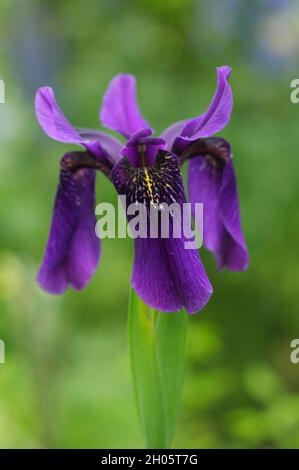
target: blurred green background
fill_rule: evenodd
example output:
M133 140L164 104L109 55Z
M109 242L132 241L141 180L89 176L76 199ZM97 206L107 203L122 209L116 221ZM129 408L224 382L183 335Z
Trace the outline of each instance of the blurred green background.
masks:
M224 64L232 65L231 83L234 93L234 110L231 122L222 135L232 143L239 186L243 225L251 256L250 268L244 273L216 272L212 256L202 250L202 256L214 288L212 300L202 312L189 318L188 358L182 405L174 446L182 448L299 447L299 367L290 362L290 341L299 337L299 274L298 251L299 215L299 166L298 162L299 106L290 103L290 81L299 77L299 7L297 1L185 0L0 0L0 77L6 83L6 103L0 105L1 156L0 161L0 337L6 343L6 364L0 364L0 448L63 447L133 448L142 446L132 389L127 345L126 316L133 249L131 240L104 240L101 263L90 285L82 292L69 291L62 297L53 297L40 291L35 284L35 277L46 242L57 181L59 160L69 147L47 139L39 127L34 116L33 101L37 86L52 85L63 111L75 125L97 128L101 96L111 78L119 72L129 72L137 75L139 100L143 112L158 132L174 121L200 114L209 103L215 87L215 67ZM109 183L101 175L97 180L97 201L116 201L116 194Z

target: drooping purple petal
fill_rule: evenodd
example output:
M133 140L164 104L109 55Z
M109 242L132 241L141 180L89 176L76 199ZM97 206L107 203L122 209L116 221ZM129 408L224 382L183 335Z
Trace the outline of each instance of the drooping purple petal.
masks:
M197 250L193 249L186 249L184 245L185 240L183 236L182 238L157 239L151 238L135 238L134 243L135 249L133 271L131 281L133 287L136 292L143 300L147 304L156 309L163 311L176 311L184 307L188 313L194 313L202 309L206 304L212 294L212 287L208 279Z
M68 267L69 281L72 286L77 289L82 289L89 282L97 267L100 254L100 241L95 232L95 226L96 222L94 210L95 199L94 192L95 170L79 170L76 179L81 178L80 186L82 198L81 215L80 221L71 241L68 259Z
M226 255L222 260L222 265L227 264L231 270L244 270L248 267L249 259L248 252L241 226L239 204L237 186L235 173L232 160L230 160L225 166L223 176L222 184L219 195L220 201L220 210L224 227L225 227L232 240ZM226 259L228 260L226 264Z
M180 135L175 143L180 148L184 147L191 141L204 137L208 137L222 130L228 123L231 115L233 104L233 97L231 88L228 82L231 70L228 66L217 67L217 87L214 96L208 109L205 113L186 122L182 130Z
M107 145L107 152L101 145L100 139L97 137L92 140L84 138L76 128L71 125L62 112L57 102L53 89L50 87L42 87L37 90L35 101L35 108L37 120L44 131L49 137L58 141L70 144L82 145L89 151L98 157L109 159L109 150Z
M196 249L187 249L185 245L186 239L182 229L180 238L173 237L173 220L170 216L169 238L161 237L161 226L157 232L158 238L150 238L150 223L148 219L147 223L146 238L138 238L134 240L135 250L133 270L131 282L133 287L139 296L149 305L159 310L166 311L176 311L183 307L190 313L201 310L208 301L212 293L212 289ZM112 179L119 194L126 195L127 205L139 202L146 204L148 210L152 203L160 207L161 204L170 204L177 201L180 212L185 198L183 183L179 168L177 157L173 154L160 150L154 166L148 168L132 166L127 158L122 159L112 170Z
M91 169L79 169L74 173L64 170L60 171L60 179L55 201L53 217L48 241L43 261L37 277L38 282L43 289L54 294L62 294L69 285L77 289L84 288L92 276L98 264L100 253L100 240L95 236L94 194L95 172Z
M100 111L100 120L105 127L123 134L127 138L140 129L150 127L148 123L139 111L136 94L136 81L134 75L125 74L121 74L116 76L112 79L104 96L102 107Z
M240 215L238 197L236 182L232 160L225 162L217 162L217 157L198 156L192 159L189 164L188 177L188 184L189 198L192 203L203 203L203 217L204 244L208 250L212 251L216 257L218 268L221 269L226 266L230 270L235 271L246 270L249 260L248 253L243 234L240 221Z

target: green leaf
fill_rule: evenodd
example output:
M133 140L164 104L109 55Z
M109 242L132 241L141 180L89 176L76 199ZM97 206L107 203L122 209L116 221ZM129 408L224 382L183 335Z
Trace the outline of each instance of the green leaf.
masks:
M185 361L187 316L184 311L170 313L160 312L147 306L132 289L129 308L129 339L133 378L137 402L138 412L147 448L169 448L174 434L176 420L180 399L183 380Z

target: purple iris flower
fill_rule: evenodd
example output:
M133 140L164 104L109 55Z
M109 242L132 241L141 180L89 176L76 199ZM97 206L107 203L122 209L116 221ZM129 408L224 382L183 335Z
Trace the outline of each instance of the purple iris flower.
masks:
M53 90L49 87L40 88L37 93L35 103L37 119L46 134L56 140L81 146L85 150L66 153L60 161L60 176L50 233L44 257L38 276L39 285L49 293L62 294L69 285L80 290L88 283L96 268L100 257L100 241L95 234L94 193L95 173L98 169L111 180L118 193L126 196L127 202L158 203L178 202L181 208L186 199L180 168L186 160L190 160L188 178L189 199L193 203L204 203L204 245L215 254L219 269L225 266L232 270L244 270L248 263L248 254L241 228L236 183L230 147L225 140L211 135L222 130L229 121L233 102L231 89L228 80L231 68L224 66L217 69L218 80L216 92L207 111L198 117L174 124L165 130L160 137L152 137L153 131L140 112L137 104L135 78L126 74L116 76L111 82L104 96L100 117L103 126L119 133L127 139L125 145L117 138L99 130L74 128L65 117L57 104ZM138 295L151 307L164 311L176 311L183 307L190 313L201 310L208 301L212 293L212 288L196 249L185 249L185 237L175 238L170 234L170 238L135 238L134 243L134 259L131 283Z

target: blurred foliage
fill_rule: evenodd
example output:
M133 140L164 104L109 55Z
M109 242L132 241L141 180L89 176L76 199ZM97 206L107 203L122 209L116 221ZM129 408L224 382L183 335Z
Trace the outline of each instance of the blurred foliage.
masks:
M202 256L214 287L214 296L203 312L189 318L188 358L183 404L174 445L181 448L266 447L299 447L299 367L290 362L290 340L298 337L299 275L298 252L299 215L298 155L299 107L290 103L290 81L298 75L297 23L283 23L299 16L295 2L218 0L214 2L190 0L88 0L2 0L0 5L1 77L6 82L6 105L0 105L1 158L0 163L0 217L2 221L0 236L0 338L6 342L6 365L0 365L0 447L137 447L142 445L132 391L126 336L127 295L133 253L131 240L104 240L101 263L93 280L84 292L69 291L64 297L56 298L40 292L34 282L47 237L57 180L59 159L69 148L44 136L34 117L33 102L36 87L47 84L55 87L58 100L66 114L75 125L98 127L98 114L102 93L113 75L120 72L134 73L138 76L140 106L158 132L173 121L199 114L208 104L215 88L215 66L231 64L235 105L231 123L222 135L232 143L239 185L243 224L251 255L251 266L246 273L216 273L213 258L202 250ZM97 180L97 201L117 201L112 186L100 176ZM271 49L273 33L282 20L284 33L279 44Z

